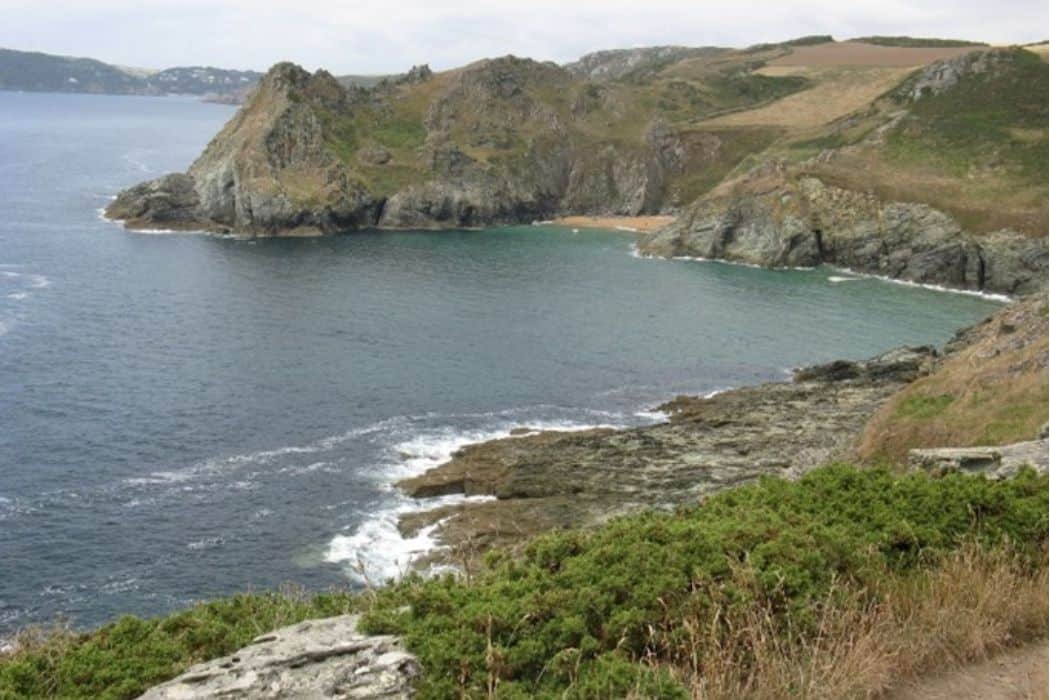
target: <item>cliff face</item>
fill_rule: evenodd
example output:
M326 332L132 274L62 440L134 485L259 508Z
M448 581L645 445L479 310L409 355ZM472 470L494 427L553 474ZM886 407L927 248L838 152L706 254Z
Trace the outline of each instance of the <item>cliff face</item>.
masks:
M713 70L720 92L702 97L691 81L678 77L637 82L594 83L556 65L508 56L437 74L424 66L370 88L344 87L322 70L312 75L288 63L273 67L247 102L186 173L169 176L123 191L107 212L132 228L189 228L257 235L328 233L369 226L438 228L522 222L564 213L623 214L653 213L674 206L698 169L727 170L732 164L721 144L754 138L724 131L709 134L683 128L687 98L694 101L688 108L694 114L758 102L770 90L787 93L804 85L798 79L760 80L763 93L749 91L752 79L739 64L724 58L717 68L695 68L697 86ZM664 56L662 61L684 60L688 54ZM665 106L651 109L653 99Z
M269 72L243 109L217 135L185 174L169 175L121 192L106 213L134 228L200 228L221 232L242 232L260 235L291 234L328 231L375 223L380 203L353 179L326 145L326 129L322 119L326 111L352 109L351 95L326 72L311 74L292 64L279 64Z
M952 217L926 204L883 200L873 195L831 186L814 177L794 176L782 163L771 163L755 171L724 194L703 199L684 212L674 223L643 241L639 248L646 254L720 259L772 267L812 266L827 263L869 273L921 283L943 284L958 288L1008 294L1030 293L1044 284L1047 277L1047 239L1027 236L1007 229L983 235L967 234Z

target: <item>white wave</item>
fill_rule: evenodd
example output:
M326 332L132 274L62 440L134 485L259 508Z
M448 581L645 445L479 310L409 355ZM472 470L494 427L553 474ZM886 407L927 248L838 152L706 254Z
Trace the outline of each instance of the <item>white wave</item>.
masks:
M922 283L875 274L856 271L849 268L831 267L831 269L851 275L856 279L873 279L894 284L917 288L921 288L933 291L966 295L1004 303L1013 301L1009 295L972 290L960 289L929 283Z
M835 276L830 276L826 279L832 283L838 283L854 281L859 281L863 278L857 277Z
M539 226L550 225L554 224L554 220L535 220L531 222L531 226Z
M9 278L17 278L22 276L21 273L5 270L4 271L0 271L0 275Z
M122 156L123 160L141 172L146 173L154 172L154 169L145 162L136 157L131 153L127 153Z
M30 277L30 287L39 289L47 287L51 285L50 279L43 275L39 274L32 274Z
M409 571L415 560L436 548L438 543L434 535L442 521L426 527L410 537L403 537L397 526L401 516L420 509L416 503L403 498L397 504L382 509L361 524L350 534L335 535L329 543L324 555L324 561L343 565L348 576L360 583L374 584L398 578ZM491 497L466 497L449 496L427 500L427 507L437 507L467 502L482 502L495 500Z
M616 230L628 232L636 233L640 231L638 228L621 225L617 225L613 227Z
M665 422L669 419L669 414L663 411L655 410L644 410L635 412L634 416L655 422Z
M8 299L10 299L18 301L26 299L29 295L25 292L13 292L15 293L10 293L6 295Z
M0 337L5 335L10 331L10 326L6 324L2 321L0 321Z
M434 535L440 523L426 527L410 537L403 537L397 526L401 515L455 504L493 500L490 496L466 496L457 494L435 498L414 499L395 493L391 504L380 509L349 534L335 535L328 545L324 560L334 563L341 563L349 576L360 583L373 583L400 576L408 570L416 559L440 546ZM541 420L537 421L508 420L508 415L517 411L501 411L486 415L502 417L502 424L493 428L470 430L447 427L422 431L410 438L393 444L390 449L398 457L377 473L388 492L394 491L394 482L421 474L450 460L457 451L468 445L495 439L512 438L511 431L528 427L530 435L540 430L569 432L604 427L609 428L624 427L624 422L588 424L566 421Z
M469 445L503 438L518 437L511 432L525 428L531 433L541 431L570 432L598 428L615 428L625 426L622 421L614 423L580 423L576 422L543 420L539 421L511 421L490 429L466 430L451 427L422 432L409 439L393 444L392 449L401 459L384 470L383 476L388 480L395 481L419 475L450 460L457 451Z

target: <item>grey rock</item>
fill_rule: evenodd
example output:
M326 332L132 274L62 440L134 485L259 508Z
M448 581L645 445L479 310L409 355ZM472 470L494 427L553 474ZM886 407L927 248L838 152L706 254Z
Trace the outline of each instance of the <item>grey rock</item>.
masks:
M397 638L389 636L366 636L357 631L358 616L344 615L336 617L305 621L258 637L248 646L230 655L194 666L173 680L152 688L141 696L141 700L202 700L214 698L285 700L305 698L355 700L369 698L388 700L412 698L412 682L422 671L416 659L402 649Z
M402 517L400 525L406 535L437 523L435 534L441 542L479 552L491 546L512 545L545 530L596 525L618 515L648 508L669 508L694 502L708 495L768 475L793 478L830 461L849 458L855 438L881 404L898 389L929 370L935 354L931 348L900 349L863 362L850 362L800 370L792 382L776 382L727 391L708 398L682 396L658 408L669 416L666 423L620 430L600 429L571 432L540 432L471 445L457 452L450 461L418 477L403 481L398 485L412 497L425 498L455 493L496 496L496 500L447 506ZM443 556L440 551L422 565L433 564Z
M909 451L909 464L912 468L925 470L935 474L941 474L957 471L972 474L982 474L994 479L1004 479L1012 477L1022 468L1027 466L1036 469L1039 473L1046 474L1048 469L1048 441L1045 437L1038 440L993 447L914 449Z
M699 48L679 46L657 46L597 51L583 56L579 59L564 66L567 70L578 76L596 80L613 80L624 77L630 74L648 70L656 70L684 59L701 55L712 55L726 50L715 48Z
M915 101L927 96L940 94L954 86L966 76L994 71L998 65L1010 57L1011 49L979 49L973 52L947 59L936 61L925 67L895 91L895 96L900 100Z
M774 162L753 170L732 191L699 200L670 225L641 241L642 252L664 256L693 256L728 260L771 267L811 266L824 263L903 280L1014 295L1040 290L1047 277L1047 239L1005 230L977 236L965 232L952 217L925 204L880 200L872 194L833 187L814 177L791 178L782 164Z

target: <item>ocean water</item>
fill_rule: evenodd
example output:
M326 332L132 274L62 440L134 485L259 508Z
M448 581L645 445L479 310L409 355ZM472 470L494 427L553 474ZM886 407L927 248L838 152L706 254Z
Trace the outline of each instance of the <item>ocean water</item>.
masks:
M858 278L836 270L771 271L707 262L646 260L633 255L630 233L527 226L468 232L366 232L328 239L245 241L194 235L133 234L100 219L98 212L121 187L187 165L231 114L231 108L181 99L0 93L0 632L62 616L83 627L124 613L157 614L201 598L295 582L314 589L353 585L359 561L373 579L395 574L430 538L399 539L396 514L418 506L395 493L390 482L442 462L459 446L525 426L556 428L638 424L659 420L648 409L680 392L697 393L784 377L789 367L837 358L860 358L902 344L942 343L958 328L996 309L989 300Z

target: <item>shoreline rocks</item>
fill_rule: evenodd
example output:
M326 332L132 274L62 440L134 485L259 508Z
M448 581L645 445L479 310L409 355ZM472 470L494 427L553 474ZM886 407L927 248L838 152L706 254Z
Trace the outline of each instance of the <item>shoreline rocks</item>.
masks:
M938 355L932 347L902 348L862 362L836 362L797 371L793 380L734 389L707 398L682 396L658 408L670 416L666 423L627 429L595 429L576 432L544 432L494 440L464 447L447 463L397 485L409 495L421 499L452 494L495 496L495 500L457 504L405 515L398 525L406 537L434 524L437 541L453 549L434 552L423 564L475 555L491 547L513 545L546 530L597 525L613 517L647 508L671 508L701 500L703 496L768 475L794 477L818 465L848 456L854 440L876 409L899 388L930 371Z

